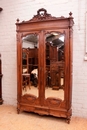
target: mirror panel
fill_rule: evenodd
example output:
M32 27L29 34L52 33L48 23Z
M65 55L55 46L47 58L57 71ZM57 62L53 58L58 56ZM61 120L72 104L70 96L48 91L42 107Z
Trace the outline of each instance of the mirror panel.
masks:
M34 95L38 97L38 35L34 34L28 34L28 35L22 38L22 95L26 94L30 94Z
M65 37L64 34L63 34L59 32L54 32L50 33L49 34L47 33L45 37L45 49L46 47L45 53L46 57L45 55L45 62L46 72L46 76L45 85L46 83L45 92L45 98L52 97L56 98L60 98L60 99L64 100L64 46L65 42L64 41Z

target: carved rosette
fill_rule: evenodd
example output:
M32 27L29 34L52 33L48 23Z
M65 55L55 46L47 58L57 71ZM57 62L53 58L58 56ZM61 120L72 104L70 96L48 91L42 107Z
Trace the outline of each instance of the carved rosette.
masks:
M47 103L49 107L59 107L62 102L62 100L58 98L56 98L50 97L46 99Z
M22 96L22 101L31 103L31 104L35 102L37 98L37 97L31 94L26 94Z

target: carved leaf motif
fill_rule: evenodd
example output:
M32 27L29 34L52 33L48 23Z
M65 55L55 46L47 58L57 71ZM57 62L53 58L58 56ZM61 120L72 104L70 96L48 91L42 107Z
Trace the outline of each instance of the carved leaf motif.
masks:
M62 19L66 19L65 18L64 16L58 17L51 16L51 14L48 14L46 10L43 8L42 8L37 11L37 15L34 15L34 17L28 21L22 21L22 23L26 23L39 21L50 20Z
M58 98L54 98L51 97L47 98L48 105L51 106L57 106L57 107L61 104L62 100Z
M25 94L23 97L23 99L28 101L32 103L36 101L35 100L38 98L36 96L29 94Z

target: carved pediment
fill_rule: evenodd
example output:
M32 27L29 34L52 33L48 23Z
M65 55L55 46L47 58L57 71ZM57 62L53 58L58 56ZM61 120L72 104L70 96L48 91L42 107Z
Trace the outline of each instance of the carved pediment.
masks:
M42 8L37 11L37 15L33 15L35 16L29 21L40 21L43 20L41 21L46 20L58 19L55 17L51 16L51 14L48 14L46 10L43 8Z
M46 9L42 8L38 10L36 15L33 16L33 18L27 21L25 21L19 22L19 19L17 19L17 23L16 24L20 23L18 24L20 24L34 22L45 21L52 20L65 19L66 19L68 18L63 16L59 17L55 17L50 14L48 14ZM70 25L72 27L74 23L73 20L72 14L70 11L69 16L70 20L71 18Z
M36 15L34 15L34 17L28 21L22 21L22 23L36 22L39 21L52 20L61 19L65 19L65 17L63 16L59 17L55 17L50 14L47 13L46 9L42 8L38 10ZM17 23L19 23L19 19L17 19Z

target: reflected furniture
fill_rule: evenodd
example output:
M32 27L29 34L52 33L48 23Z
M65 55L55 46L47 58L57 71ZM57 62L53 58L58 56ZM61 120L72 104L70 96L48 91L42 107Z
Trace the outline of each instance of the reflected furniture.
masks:
M25 111L37 113L40 115L51 115L53 116L65 118L69 124L70 120L72 113L72 60L72 40L73 30L72 28L74 23L71 11L68 18L61 16L62 17L57 17L51 16L52 15L47 13L47 12L48 11L43 8L42 8L38 10L36 15L31 19L27 21L20 22L18 18L17 21L16 25L17 39L17 110L19 114L21 111ZM29 80L31 89L29 91L28 89L26 93L23 93L23 82L23 78L27 73L31 76ZM38 74L37 77L37 83L36 88L32 83L32 72L36 69ZM47 90L49 93L49 95L47 95ZM28 84L28 79L26 81Z
M31 80L34 86L37 87L38 85L38 69L35 69L31 71Z
M22 80L23 84L22 82L23 89L26 89L27 84L28 85L30 90L30 74L28 73L23 73L22 76L23 79Z

